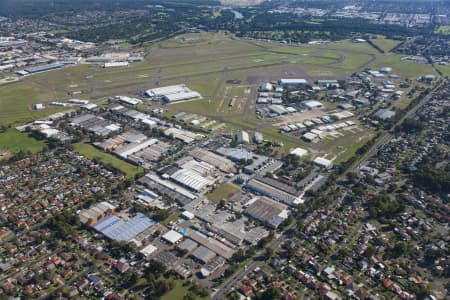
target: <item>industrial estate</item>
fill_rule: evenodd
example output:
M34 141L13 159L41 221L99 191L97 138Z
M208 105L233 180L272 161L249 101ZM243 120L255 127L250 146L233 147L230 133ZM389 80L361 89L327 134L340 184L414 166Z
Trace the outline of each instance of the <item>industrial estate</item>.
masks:
M0 299L392 299L447 299L449 287L449 126L450 122L449 43L445 31L450 13L437 16L419 1L417 9L392 1L387 4L330 4L330 9L279 1L230 8L209 1L183 5L176 2L134 1L126 5L119 0L118 9L92 11L61 6L61 14L48 12L38 30L31 30L41 18L17 14L6 4L0 27ZM241 18L257 18L261 12L274 17L317 18L318 22L338 18L346 27L348 20L364 20L361 32L346 33L340 38L315 38L319 31L304 32L309 41L297 41L298 33L288 29L274 29L270 38L258 22L244 34ZM143 40L150 30L127 41L113 37L101 42L99 38L142 21L143 16L168 16L177 11L181 19L191 5L199 5L203 15L208 14L214 30L188 19L174 33L168 23L150 23L150 29L167 34ZM398 36L371 32L373 27L399 31ZM65 9L78 11L77 17L65 17ZM434 25L433 37L419 34ZM110 21L91 22L93 17L105 18L110 13Z

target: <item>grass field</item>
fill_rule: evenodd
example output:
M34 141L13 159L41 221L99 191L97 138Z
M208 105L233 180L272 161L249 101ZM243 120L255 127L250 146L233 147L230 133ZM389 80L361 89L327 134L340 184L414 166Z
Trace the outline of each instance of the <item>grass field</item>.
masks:
M170 291L163 296L162 295L161 300L182 300L185 295L189 292L189 286L183 286L183 281L181 280L176 280L175 283L176 283L175 288ZM198 296L194 299L199 300L205 300L209 298L207 297L198 297Z
M39 152L43 150L45 146L45 141L40 141L28 136L28 133L22 133L14 129L9 129L4 132L0 134L0 150L5 150L14 153L20 151L20 150L25 151L30 151L31 153L35 153Z
M19 82L9 84L0 88L0 123L4 124L25 122L42 115L31 111L32 104L45 103L56 100L63 101L72 97L69 93L81 91L77 98L96 100L96 99L119 94L132 94L157 85L185 83L196 89L208 99L223 101L218 95L223 92L225 79L236 78L245 82L250 74L273 73L281 74L285 68L303 69L312 76L345 76L372 58L367 52L374 50L367 47L346 42L333 44L328 47L294 47L272 43L241 41L222 34L201 33L180 36L144 49L149 53L143 62L132 64L129 68L107 69L92 65L80 65L26 77ZM207 107L202 112L211 111ZM213 108L218 110L220 105Z
M211 192L206 195L207 198L214 203L218 203L219 201L223 199L227 200L237 193L240 192L240 188L237 186L233 184L229 183L224 183L216 188Z
M387 53L401 42L396 40L387 39L384 37L380 36L375 39L372 39L372 42L382 49L384 51Z
M333 160L335 164L342 162L347 160L355 154L358 148L362 146L374 136L374 132L370 130L369 131L365 129L360 131L353 133L347 133L343 136L335 139L326 139L318 144L315 150L319 153L326 156L326 158Z
M74 146L74 150L80 154L90 159L97 159L104 164L109 164L115 168L123 172L129 178L134 178L135 175L140 173L144 171L141 167L138 167L130 164L98 149L91 145L83 143L75 143Z
M450 35L450 26L448 25L444 26L439 26L435 31L435 33L443 34L448 35Z
M376 62L372 66L373 68L392 67L392 73L399 75L405 78L414 79L420 76L427 74L434 74L433 69L429 65L419 64L413 62L409 62L401 61L400 59L404 55L390 54L385 56L379 57Z
M450 65L436 65L436 68L440 70L441 71L443 76L446 77L444 76L450 77Z
M317 147L306 144L298 138L281 134L265 120L258 120L254 113L255 89L260 83L286 77L307 78L310 82L322 78L346 78L353 73L369 68L392 67L395 74L412 79L433 72L430 66L400 61L401 56L393 53L382 54L366 43L354 43L350 40L335 42L325 45L308 45L294 46L276 43L240 40L222 33L200 33L183 35L136 50L148 52L145 61L131 64L129 68L106 69L92 65L80 65L59 70L22 78L20 82L13 83L3 86L0 90L0 124L21 123L53 113L55 109L48 109L37 112L31 110L32 104L58 100L63 101L72 97L71 93L77 91L82 92L76 98L91 100L95 102L113 95L136 95L149 88L174 84L185 84L203 95L203 100L192 101L167 105L168 115L183 111L205 116L220 123L226 123L226 131L234 131L244 128L250 132L261 131L266 139L283 143L284 147L278 151L286 152L293 147ZM136 172L127 168L134 167L112 156L95 149L97 155L108 161L113 160L118 164L125 164L128 175ZM385 51L399 42L380 37L375 40ZM237 99L235 107L231 108L227 105L233 96ZM227 83L228 80L238 80L238 84ZM449 73L446 67L442 67L443 72Z

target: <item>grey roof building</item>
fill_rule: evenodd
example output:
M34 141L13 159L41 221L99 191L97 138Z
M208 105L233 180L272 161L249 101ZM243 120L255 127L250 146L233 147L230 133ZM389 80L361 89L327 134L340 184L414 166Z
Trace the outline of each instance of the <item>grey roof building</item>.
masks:
M203 246L199 246L192 254L192 256L197 260L205 264L206 264L212 261L216 256L216 255L214 252Z
M386 120L391 118L395 116L396 112L388 109L380 109L374 114L374 118L375 117L382 120Z

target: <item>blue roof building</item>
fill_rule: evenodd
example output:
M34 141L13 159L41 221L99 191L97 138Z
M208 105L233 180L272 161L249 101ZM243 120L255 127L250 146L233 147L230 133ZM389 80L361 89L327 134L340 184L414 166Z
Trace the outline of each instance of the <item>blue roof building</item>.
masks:
M145 230L155 224L153 220L142 214L138 213L135 217L127 221L125 221L116 216L111 215L98 222L93 226L95 230L103 234L109 238L116 241L128 241L132 239Z

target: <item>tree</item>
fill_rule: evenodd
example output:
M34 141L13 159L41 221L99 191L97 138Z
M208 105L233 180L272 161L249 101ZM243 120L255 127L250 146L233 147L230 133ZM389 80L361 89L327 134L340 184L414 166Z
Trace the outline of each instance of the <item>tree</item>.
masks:
M217 205L216 208L216 210L219 210L224 208L226 204L226 200L225 199L221 199Z
M166 272L166 267L162 263L152 260L151 260L148 265L149 266L145 269L145 273L148 274L152 274L157 277L158 276L159 276Z
M274 300L281 299L281 292L279 288L272 286L271 287L267 289L263 292L259 298L261 300Z
M192 292L188 292L185 296L184 294L183 300L195 300L196 297L195 296Z

